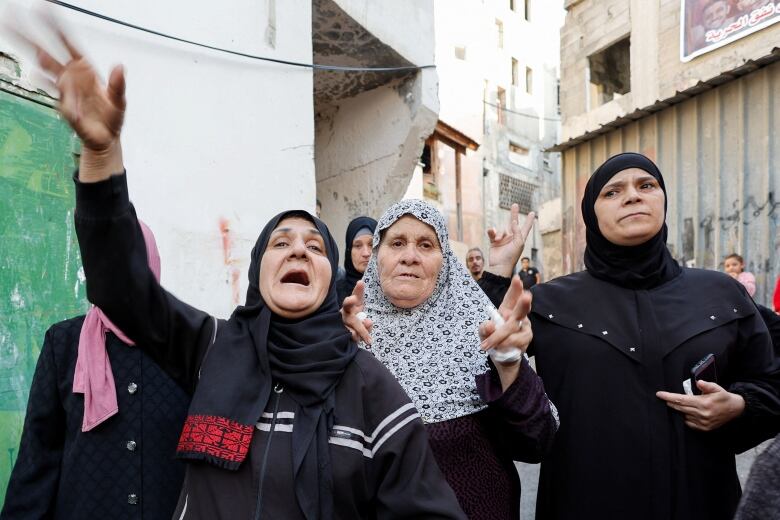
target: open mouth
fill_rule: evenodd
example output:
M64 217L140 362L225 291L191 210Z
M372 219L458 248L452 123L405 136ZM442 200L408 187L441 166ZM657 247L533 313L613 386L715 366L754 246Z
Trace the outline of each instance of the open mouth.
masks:
M281 283L289 283L301 285L305 286L309 286L310 282L306 271L295 270L289 272L282 277Z

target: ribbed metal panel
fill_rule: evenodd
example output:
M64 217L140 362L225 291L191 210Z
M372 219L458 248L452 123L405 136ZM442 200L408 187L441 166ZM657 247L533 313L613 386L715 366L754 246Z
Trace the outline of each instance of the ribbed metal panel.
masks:
M579 205L587 178L610 155L624 151L637 151L654 158L664 175L668 192L668 210L669 244L675 258L701 268L722 269L723 256L735 252L745 256L747 270L756 274L757 284L756 301L770 304L776 278L780 273L780 240L778 224L780 217L780 136L777 131L780 120L780 103L775 98L780 92L780 63L775 63L583 143L563 152L563 260L565 273L582 269L585 234Z

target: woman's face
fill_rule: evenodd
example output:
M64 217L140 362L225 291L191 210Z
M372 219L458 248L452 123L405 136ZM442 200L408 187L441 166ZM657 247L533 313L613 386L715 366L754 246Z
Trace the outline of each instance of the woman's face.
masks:
M421 304L433 293L443 261L442 251L436 233L432 227L409 215L405 215L386 230L379 246L377 258L380 283L383 292L390 302L398 308L412 308Z
M646 242L658 233L663 225L665 214L664 209L665 195L657 180L643 169L631 168L622 171L613 176L602 189L598 196L594 208L598 221L600 231L605 238L614 244L622 246L635 246Z
M365 272L367 266L371 256L372 250L373 235L362 235L353 240L351 248L351 257L352 263L356 270L361 273Z
M331 265L328 259L323 237L312 223L302 218L294 217L282 219L271 235L260 266L259 284L260 292L265 302L274 313L285 318L300 318L311 314L319 308L327 295L332 275Z

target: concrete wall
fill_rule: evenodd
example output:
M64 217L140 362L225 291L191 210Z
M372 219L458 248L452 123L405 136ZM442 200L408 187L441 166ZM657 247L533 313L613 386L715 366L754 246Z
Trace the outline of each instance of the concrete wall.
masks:
M420 76L408 81L389 86L383 86L340 101L325 114L318 114L315 152L317 168L317 192L323 206L322 217L338 239L340 248L349 221L357 216L366 215L378 218L386 208L403 197L406 192L421 153L425 138L435 126L436 114L419 102L424 82Z
M580 211L580 203L586 182L593 171L609 156L624 151L642 152L655 160L664 174L668 195L669 248L680 262L700 268L721 269L723 258L734 251L745 258L747 269L756 275L757 283L756 301L770 306L775 281L780 272L780 137L777 131L780 114L776 94L780 88L780 61L615 130L564 151L563 196L563 259L565 272L580 271L585 243L585 233Z
M341 99L318 101L315 145L317 194L323 205L322 215L341 245L349 220L360 215L369 215L377 218L390 205L404 197L423 148L424 142L435 126L438 112L437 77L435 70L426 69L369 90ZM349 19L348 23L358 24L386 47L385 58L396 56L396 64L430 65L434 58L433 19L433 0L403 0L391 2L379 2L364 0L339 0L335 2ZM374 55L374 62L363 64L377 66L377 59L383 59L381 52Z
M157 235L161 250L163 284L184 300L217 315L226 317L245 292L249 252L263 224L277 212L294 206L314 210L312 74L308 69L294 68L235 57L163 39L54 6L52 10L64 23L76 42L101 72L120 62L127 68L128 108L123 136L124 152L132 198L141 217L146 220ZM130 3L81 0L79 6L170 34L239 51L303 62L311 62L310 2L295 0L280 2L259 1L237 0L219 4L178 0L162 3L145 0ZM15 43L0 39L0 50L18 58L22 74L19 83L38 87L42 84L32 75L33 61ZM269 40L265 37L271 19L275 26L275 37ZM22 6L25 2L11 0L5 7ZM229 228L229 240L223 240L223 229Z
M773 25L685 63L680 60L680 0L581 0L567 2L566 22L561 33L561 104L564 117L562 141L577 137L638 109L652 106L656 101L673 97L677 92L685 90L742 65L746 62L769 55L780 40L780 24ZM631 37L631 92L618 99L599 106L587 106L587 79L588 57L626 36Z

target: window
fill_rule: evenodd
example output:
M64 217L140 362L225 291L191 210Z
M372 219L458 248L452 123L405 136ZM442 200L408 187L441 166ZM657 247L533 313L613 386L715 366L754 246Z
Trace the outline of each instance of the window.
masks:
M509 2L509 6L510 10L515 11L516 9L516 0L510 0Z
M525 82L525 89L528 94L533 94L533 72L531 68L530 67L526 67Z
M420 159L420 163L422 163L423 167L423 173L429 174L432 173L432 167L431 146L427 142L424 146L422 154Z
M530 152L528 148L520 145L516 143L509 141L509 160L513 163L525 167L530 168Z
M505 124L505 117L506 101L506 90L498 86L497 91L497 108L498 124Z
M531 20L531 0L523 0L524 6L524 10L523 14L525 20L530 22Z
M502 21L498 19L495 20L497 32L497 44L498 48L504 48L504 30Z
M465 60L466 58L466 47L462 46L455 46L454 51L456 59L461 60Z
M588 109L601 105L630 92L630 39L626 38L588 57L589 62Z
M512 57L511 64L511 70L512 86L519 86L519 65L518 60Z
M499 181L499 206L503 209L509 210L514 202L519 205L520 213L526 214L532 211L533 196L536 186L531 183L517 179L508 175L500 174Z

